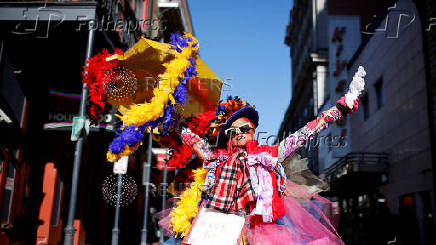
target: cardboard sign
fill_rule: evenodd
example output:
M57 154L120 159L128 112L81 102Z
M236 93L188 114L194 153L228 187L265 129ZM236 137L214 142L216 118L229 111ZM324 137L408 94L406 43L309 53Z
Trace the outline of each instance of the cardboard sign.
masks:
M201 208L200 211L195 220L188 235L182 243L184 245L238 245L241 238L245 222L245 218L234 214L227 214L211 209L205 208Z
M128 160L128 156L123 156L123 157L118 160L118 161L114 163L113 173L116 174L126 174L127 172Z

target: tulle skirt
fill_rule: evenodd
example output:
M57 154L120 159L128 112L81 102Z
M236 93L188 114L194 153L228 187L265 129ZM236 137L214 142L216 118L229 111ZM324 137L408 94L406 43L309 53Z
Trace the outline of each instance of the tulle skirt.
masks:
M311 192L306 186L297 184L288 180L287 187L289 194L285 199L285 204L286 214L282 217L273 223L262 223L251 226L247 224L244 234L245 240L249 245L337 245L344 244L341 239L336 230L339 214L339 209L332 204L329 200ZM169 226L169 210L164 210L159 215L160 220L159 224L163 227L167 235L172 236ZM178 244L180 240L171 240L176 242L168 244Z
M285 199L285 204L286 214L282 217L272 224L256 224L254 227L246 229L246 237L249 244L255 245L259 244L266 245L324 245L343 244L335 228L337 224L339 216L339 209L334 207L330 201L316 194L311 193L306 186L298 185L291 181L288 181L287 188L291 193Z

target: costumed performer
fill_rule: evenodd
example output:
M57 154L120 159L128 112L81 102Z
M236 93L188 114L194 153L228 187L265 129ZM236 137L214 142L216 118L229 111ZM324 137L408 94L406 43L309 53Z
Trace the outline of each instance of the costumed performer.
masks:
M215 113L216 117L210 122L209 141L215 135L218 142L226 141L225 146L211 148L208 141L198 136L188 128L184 128L181 133L182 142L192 148L193 152L203 161L203 166L207 171L203 186L203 194L201 200L205 207L227 213L244 213L247 218L247 228L244 232L245 243L254 244L326 244L344 244L335 228L335 214L330 201L320 196L308 185L296 183L287 177L292 176L292 172L305 172L308 168L300 165L302 161L295 152L303 146L318 133L346 115L355 112L358 107L358 97L364 87L365 70L360 66L358 71L354 76L347 94L337 101L336 105L320 114L316 119L308 123L301 129L287 137L278 144L272 146L260 145L254 140L255 130L258 125L259 117L255 107L238 98L226 100L219 104ZM161 222L164 228L179 238L186 235L186 229L182 234L177 225L177 213L172 212L170 216L170 222Z

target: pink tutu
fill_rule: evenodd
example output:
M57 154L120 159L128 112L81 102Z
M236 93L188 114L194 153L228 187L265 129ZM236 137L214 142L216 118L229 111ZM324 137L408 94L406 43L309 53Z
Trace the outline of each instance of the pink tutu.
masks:
M265 245L328 245L344 244L338 234L335 228L338 221L339 209L334 210L330 201L316 194L311 193L305 186L298 185L291 181L288 181L287 188L291 194L285 198L285 203L286 215L277 220L275 224L257 224L254 228L245 230L248 243L252 245L260 244Z
M163 228L164 234L166 236L171 237L175 235L171 228L170 229L170 224L171 218L170 214L173 209L178 201L179 200L175 198L171 198L166 201L166 207L169 207L157 213L157 217L159 226Z
M254 228L250 228L248 223L244 233L247 242L251 245L344 245L336 230L339 214L339 209L334 209L331 202L325 198L311 192L306 186L296 184L288 179L287 188L289 194L285 199L285 206L286 214L274 223L268 223L256 224ZM159 223L164 229L167 236L173 235L169 226L170 217L169 215L171 208L158 213Z

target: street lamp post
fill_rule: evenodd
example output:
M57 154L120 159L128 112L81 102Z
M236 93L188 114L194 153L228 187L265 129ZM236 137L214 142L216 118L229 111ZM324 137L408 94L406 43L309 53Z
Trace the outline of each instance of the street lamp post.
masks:
M114 226L112 230L112 245L118 245L119 235L119 226L118 228L119 220L120 206L120 202L122 187L122 174L119 173L118 175L117 184L117 196L115 213Z
M81 159L84 139L83 133L81 133L76 143L74 157L73 169L72 182L68 214L67 224L64 230L64 245L73 245L74 241L74 237L75 229L73 224L74 220L75 212L77 197L78 179L80 170ZM87 61L91 56L93 47L95 28L92 28L92 25L96 25L94 20L90 20L88 23L88 39L86 53L85 66ZM86 102L88 98L88 87L84 82L82 85L82 93L81 100L80 104L79 117L85 118Z
M144 201L144 212L143 223L143 227L141 231L141 245L146 245L147 243L147 224L148 218L149 202L150 180L151 165L152 153L152 131L148 136L148 145L147 160L144 165L143 172L143 185L145 186Z

